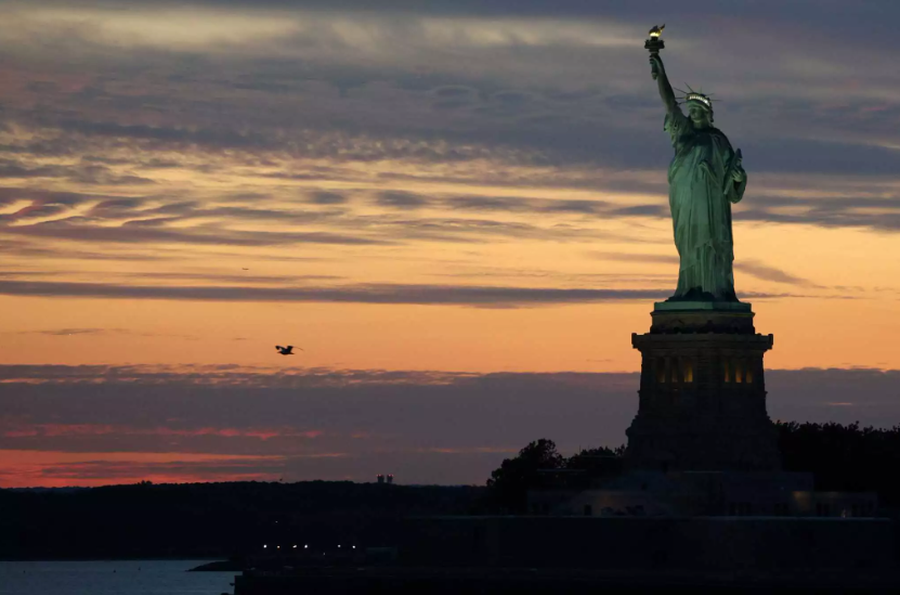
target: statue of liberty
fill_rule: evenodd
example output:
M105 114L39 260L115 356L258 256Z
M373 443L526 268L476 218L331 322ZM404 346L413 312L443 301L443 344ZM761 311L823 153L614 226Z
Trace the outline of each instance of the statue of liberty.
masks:
M687 117L682 111L669 82L659 52L650 50L651 75L658 81L659 92L667 111L664 128L669 134L676 153L668 168L669 202L673 220L675 244L680 257L679 275L676 293L666 301L697 301L738 302L734 289L731 204L741 201L748 179L741 165L741 152L733 150L726 136L712 125L713 113L712 101L708 96L690 89L683 98L688 112Z

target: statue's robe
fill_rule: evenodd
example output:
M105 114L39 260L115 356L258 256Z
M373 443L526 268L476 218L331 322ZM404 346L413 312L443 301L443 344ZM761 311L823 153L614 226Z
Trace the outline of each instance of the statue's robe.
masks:
M730 178L729 167L735 154L726 136L714 126L697 130L689 118L677 109L666 117L665 129L670 133L675 152L668 171L670 209L673 219L675 242L680 258L678 285L675 293L669 300L700 300L737 301L734 290L731 204L741 200L746 186L746 176L742 182L725 181L726 176Z

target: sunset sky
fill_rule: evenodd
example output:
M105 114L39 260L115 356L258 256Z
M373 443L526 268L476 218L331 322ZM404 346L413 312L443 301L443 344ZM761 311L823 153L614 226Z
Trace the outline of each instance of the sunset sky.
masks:
M594 0L228 0L207 2L44 0L0 3L0 487L83 485L153 481L372 479L376 473L394 473L400 483L483 483L493 468L532 439L553 438L566 455L581 447L620 444L637 407L639 353L630 347L631 332L647 332L653 303L673 293L678 268L668 207L666 171L672 150L643 42L651 25L665 23L663 59L673 84L715 94L715 123L743 153L749 181L744 200L733 209L737 296L753 304L757 331L776 335L766 361L772 419L853 422L891 427L900 421L900 148L900 4L892 0L613 2ZM303 348L290 358L278 355L275 344Z

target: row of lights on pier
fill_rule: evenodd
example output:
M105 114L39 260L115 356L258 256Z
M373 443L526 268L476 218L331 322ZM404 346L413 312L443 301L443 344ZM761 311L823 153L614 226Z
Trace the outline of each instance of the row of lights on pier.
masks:
M298 544L294 544L291 549L298 549ZM304 543L303 548L304 549L308 549L309 545ZM268 548L268 544L263 544L263 549L267 549ZM352 545L350 549L356 549L357 547L356 545ZM281 549L281 545L277 545L275 549ZM336 548L340 548L342 547L339 543Z

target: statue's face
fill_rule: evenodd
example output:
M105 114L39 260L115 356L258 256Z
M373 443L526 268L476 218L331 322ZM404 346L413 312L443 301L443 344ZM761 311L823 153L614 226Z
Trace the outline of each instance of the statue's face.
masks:
M696 128L704 128L710 125L708 112L703 108L695 104L691 104L689 107L689 116Z

